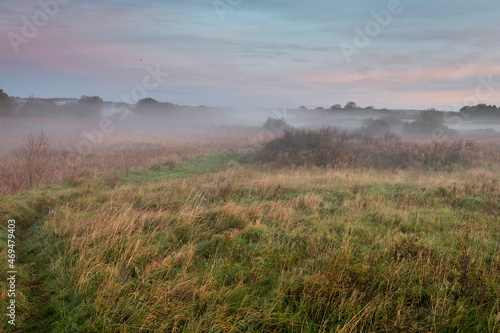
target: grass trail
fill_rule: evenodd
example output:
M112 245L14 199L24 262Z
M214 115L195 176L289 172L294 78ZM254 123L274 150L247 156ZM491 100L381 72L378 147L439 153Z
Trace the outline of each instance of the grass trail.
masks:
M15 219L16 223L15 240L17 281L16 282L16 327L6 324L8 317L2 316L1 324L4 331L21 332L51 332L51 325L57 312L50 300L51 295L56 292L51 286L51 258L50 254L56 245L51 237L47 232L43 225L46 214L51 207L50 196L47 196L48 190L25 193L11 197L1 197L0 202L0 214L2 220ZM7 238L3 227L1 233L2 250L1 254L2 262L7 262L6 251ZM5 307L10 298L7 298L6 285L2 284L2 309ZM6 271L2 270L2 282L5 280Z

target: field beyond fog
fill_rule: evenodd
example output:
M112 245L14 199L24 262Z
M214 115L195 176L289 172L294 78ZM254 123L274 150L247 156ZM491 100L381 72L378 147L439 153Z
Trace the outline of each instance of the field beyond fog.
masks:
M500 332L500 149L498 137L452 137L441 140L400 138L332 128L300 129L288 127L277 133L263 127L205 126L143 131L116 131L106 136L85 155L73 149L78 146L82 129L76 126L59 131L34 131L2 132L1 186L0 211L1 220L16 219L17 282L16 299L17 326L11 332L353 332ZM0 261L8 262L7 224L0 226ZM1 307L6 309L8 300L7 272L0 271ZM47 149L28 159L30 136L35 148L48 143ZM0 317L1 329L7 329L8 316Z

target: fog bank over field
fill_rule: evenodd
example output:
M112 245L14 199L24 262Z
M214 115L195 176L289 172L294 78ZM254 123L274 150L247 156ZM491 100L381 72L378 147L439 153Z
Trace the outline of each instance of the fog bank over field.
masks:
M141 100L136 104L116 103L104 101L99 96L83 96L79 99L64 99L60 98L44 99L32 97L24 99L20 98L13 99L4 94L3 111L0 117L0 131L11 138L11 142L21 143L23 135L30 131L43 131L54 137L72 138L76 140L103 141L113 133L129 135L139 141L142 136L167 135L173 138L203 138L209 128L212 134L224 127L250 128L254 130L259 130L262 135L278 135L288 128L302 128L315 129L331 127L349 131L361 131L367 135L383 136L392 135L414 138L439 140L455 136L500 135L500 110L496 106L478 105L474 107L464 107L458 112L443 112L433 109L424 110L380 109L369 107L361 108L354 102L350 102L343 106L337 104L328 108L318 107L313 109L283 106L272 108L260 108L193 106L183 106L147 98ZM68 144L69 140L61 140Z
M159 109L152 112L142 112L132 107L129 115L123 121L119 121L126 128L139 130L143 125L145 129L167 130L179 126L225 126L260 127L270 118L284 120L288 125L298 128L309 128L336 127L348 130L353 130L365 126L367 121L380 120L387 122L395 134L404 135L404 125L413 123L424 110L398 110L357 108L351 109L330 109L318 108L311 110L303 108L289 108L285 107L271 108L232 108L200 107L187 107L175 107L168 110ZM500 134L500 116L486 116L474 117L469 114L457 112L440 112L443 120L443 125L464 135L469 134L480 134L491 135ZM110 108L103 111L111 118L121 119L120 112Z

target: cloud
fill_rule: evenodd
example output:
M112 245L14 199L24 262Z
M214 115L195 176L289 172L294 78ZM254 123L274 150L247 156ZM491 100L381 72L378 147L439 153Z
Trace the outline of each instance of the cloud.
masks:
M240 104L288 101L304 104L334 103L340 100L358 96L369 104L383 96L388 104L397 104L406 98L410 106L436 103L443 104L474 87L479 75L500 74L496 62L500 53L494 46L498 42L497 14L500 3L489 1L474 2L470 0L423 2L401 0L405 9L348 65L338 47L341 41L352 41L355 26L363 27L372 18L370 12L386 8L388 0L362 0L340 3L325 1L317 2L245 0L224 13L224 21L220 20L211 0L182 1L178 0L145 2L109 0L72 1L17 54L13 53L5 36L11 31L21 31L21 16L29 17L38 9L36 2L24 0L5 0L0 5L0 61L0 69L4 74L0 81L2 88L9 91L9 77L27 78L45 76L46 82L27 81L34 91L68 79L68 87L82 87L77 81L93 82L101 90L94 93L109 99L114 98L118 87L128 90L140 81L144 66L159 64L173 75L158 90L158 95L169 96L174 103L177 97L186 104L205 104L206 99L226 106L228 101L242 100ZM15 95L21 85L17 83L12 89ZM216 98L200 91L210 91ZM75 90L74 96L82 94Z

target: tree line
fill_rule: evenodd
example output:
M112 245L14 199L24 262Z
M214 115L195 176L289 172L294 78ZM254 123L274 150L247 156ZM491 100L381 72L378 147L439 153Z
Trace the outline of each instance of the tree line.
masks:
M102 111L106 104L118 106L120 103L116 104L104 102L102 98L98 96L88 96L84 95L77 99L45 98L37 98L33 96L21 101L15 98L10 96L0 88L0 117L11 117L15 116L26 117L43 117L62 116L74 118L93 118L102 116ZM138 101L133 110L139 114L163 114L180 106L167 102L160 102L152 98L145 98Z
M103 99L98 96L82 96L78 99L72 100L64 100L64 102L60 102L61 99L44 99L31 96L25 101L19 102L14 98L10 96L0 89L0 116L48 117L55 116L65 116L77 118L92 118L101 116L104 103Z
M83 95L79 99L60 101L62 99L43 99L32 96L23 102L19 102L0 89L0 116L66 116L78 118L92 118L101 116L105 103L101 97L97 96L87 96ZM139 114L163 114L181 106L167 102L160 102L152 98L147 97L138 101L134 110ZM475 106L465 106L460 109L459 114L469 117L495 117L500 116L500 107L494 105L479 104ZM357 109L374 110L373 105L363 108L358 106L355 102L351 101L346 103L343 107L339 104L332 105L328 110L350 110ZM305 106L301 106L298 110L308 110ZM314 110L326 110L322 107L318 107Z

